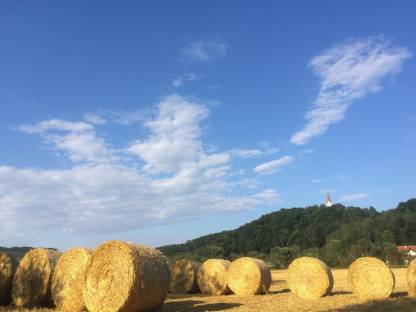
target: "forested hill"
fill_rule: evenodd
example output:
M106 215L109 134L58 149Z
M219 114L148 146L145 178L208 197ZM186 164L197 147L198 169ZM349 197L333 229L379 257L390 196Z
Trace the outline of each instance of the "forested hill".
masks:
M341 266L357 256L370 255L397 261L396 245L416 244L416 199L411 199L406 202L402 202L395 209L379 212L374 208L346 207L338 203L331 207L322 206L312 206L305 208L299 208L283 209L263 216L256 220L244 225L237 229L204 236L181 244L165 246L158 248L169 257L173 258L186 257L198 260L203 260L207 258L218 257L233 259L239 256L248 255L264 258L280 266L285 266L294 256L303 255L319 256L331 264Z

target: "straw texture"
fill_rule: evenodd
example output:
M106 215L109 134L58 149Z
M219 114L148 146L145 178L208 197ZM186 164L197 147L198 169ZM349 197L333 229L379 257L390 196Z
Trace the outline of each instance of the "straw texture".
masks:
M5 252L0 252L0 305L6 305L10 304L11 300L11 294L12 282L16 269L18 263L12 256Z
M169 270L166 258L158 250L121 241L109 241L99 246L92 254L87 266L85 277L85 283L83 293L86 306L89 312L130 312L151 311L156 310L163 304L168 290L169 280Z
M364 257L356 260L349 266L348 275L349 284L352 290L357 296L369 299L383 299L388 298L393 291L395 283L394 275L385 263L377 258L369 257Z
M83 292L85 272L91 253L91 251L85 248L72 248L62 254L58 261L53 274L51 286L51 292L53 301L56 307L61 311L76 312L80 312L85 309L85 305L83 297Z
M18 266L13 280L12 289L12 296L14 304L18 307L24 307L26 308L38 306L50 306L52 303L50 291L51 279L55 266L60 254L56 251L41 248L37 248L30 251L22 258Z
M317 299L327 294L332 290L333 284L333 277L330 269L325 263L318 259L310 257L301 257L293 260L288 269L288 282L291 292L300 298L305 299Z
M416 259L413 259L409 264L407 270L407 280L409 289L408 290L409 295L414 296L416 296Z
M238 295L244 295L263 294L267 292L271 283L271 274L270 270L262 260L248 257L242 257L232 262L229 267L227 273L228 286L232 292Z
M200 267L198 271L198 285L202 293L210 295L222 295L230 293L230 289L228 288L227 277L227 270L230 264L230 261L221 259L209 259L203 263Z
M169 290L172 293L192 293L199 292L198 280L197 276L200 265L200 263L184 259L176 261L170 268L171 272L171 276Z

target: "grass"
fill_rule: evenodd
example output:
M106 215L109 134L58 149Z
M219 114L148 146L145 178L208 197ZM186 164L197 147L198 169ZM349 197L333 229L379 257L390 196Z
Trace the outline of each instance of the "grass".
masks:
M220 296L209 296L200 294L182 295L169 295L160 312L193 311L199 312L206 311L301 311L335 311L339 312L354 311L375 311L379 312L402 311L416 311L416 297L409 297L407 293L406 270L405 268L392 269L396 279L395 290L391 298L384 300L370 301L366 301L357 297L351 293L348 287L347 274L347 270L341 269L336 269L332 270L334 278L334 286L330 295L316 300L301 300L292 295L289 290L286 282L287 274L287 270L280 270L272 271L272 275L273 281L269 293L265 295L251 296L238 296L234 295ZM17 312L18 310L6 308L0 308L0 312ZM38 309L31 311L44 312L49 312L54 311L49 309Z

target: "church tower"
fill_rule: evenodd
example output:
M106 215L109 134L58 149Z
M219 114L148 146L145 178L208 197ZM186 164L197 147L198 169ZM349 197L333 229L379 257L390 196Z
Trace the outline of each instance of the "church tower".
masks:
M333 204L329 191L327 194L326 201L325 205L328 207L332 207L333 205Z

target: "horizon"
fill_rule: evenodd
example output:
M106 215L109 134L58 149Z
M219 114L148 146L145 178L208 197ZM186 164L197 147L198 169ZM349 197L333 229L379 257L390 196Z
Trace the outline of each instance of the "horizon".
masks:
M317 2L244 4L233 2L126 3L117 5L101 1L61 3L52 1L26 2L3 1L0 5L1 19L0 126L0 228L3 234L2 246L53 246L62 250L74 245L93 246L108 239L121 239L156 246L178 243L208 234L236 228L263 215L283 208L311 206L311 202L325 203L326 194L330 192L333 202L347 206L374 207L379 211L396 208L399 202L416 197L413 182L415 176L416 132L413 126L416 120L415 100L416 46L414 13L416 4L405 0L400 6L369 1L365 3L337 3Z
M373 208L380 213L391 210L396 209L400 203L408 202L408 201L416 199L416 198L409 198L408 200L400 202L394 207L384 210L379 210L375 207L371 206L367 207L349 206L346 206L340 203L333 203L333 206L328 207L325 203L316 204L312 204L304 207L282 207L275 211L271 211L258 217L258 218L254 220L250 220L247 222L236 227L231 229L223 230L224 231L233 231L238 229L252 222L257 220L266 215L280 211L282 209L305 209L317 207L325 207L329 209L333 209L337 205L341 205L347 208L353 208L368 209ZM29 246L23 245L21 246L0 246L0 247L13 248L39 248L56 249L59 251L64 251L60 249L53 246ZM210 233L200 236L190 238L185 241L172 244L170 245L180 244L178 245L184 244L188 241L191 241L208 235L221 233L223 231L219 231L221 232ZM158 246L152 246L155 248L159 248L164 247L169 245L162 245ZM105 242L99 242L98 246L99 245Z

